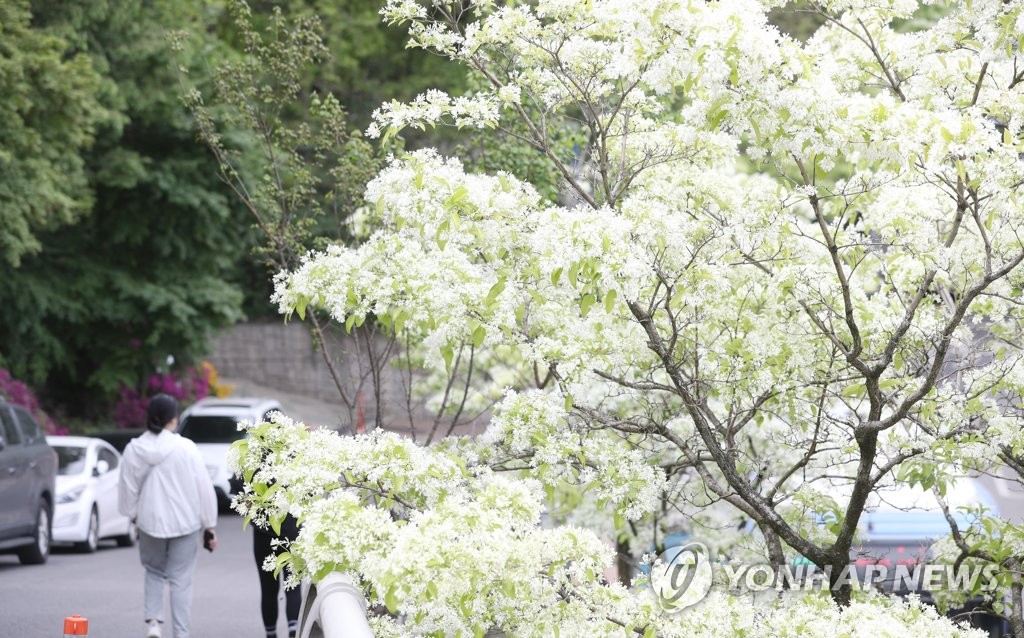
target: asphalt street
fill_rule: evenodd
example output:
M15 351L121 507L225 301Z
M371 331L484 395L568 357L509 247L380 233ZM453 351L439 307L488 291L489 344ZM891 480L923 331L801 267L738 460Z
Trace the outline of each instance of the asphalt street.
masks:
M141 638L146 634L143 619L143 573L137 547L119 548L111 541L104 541L96 554L79 554L70 549L55 547L48 562L41 566L21 566L14 554L0 554L0 638L60 638L63 634L63 619L76 613L89 619L89 636L93 638ZM258 577L252 551L252 529L243 530L241 517L222 513L218 525L219 546L213 554L201 549L195 576L192 628L193 638L263 638L263 631L259 608ZM282 603L279 622L278 636L287 636ZM163 637L171 638L170 626L165 625Z

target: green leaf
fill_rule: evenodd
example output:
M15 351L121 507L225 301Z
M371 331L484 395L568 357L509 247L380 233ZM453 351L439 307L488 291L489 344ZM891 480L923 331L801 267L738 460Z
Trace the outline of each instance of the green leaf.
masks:
M450 208L458 206L468 198L469 192L467 187L463 185L460 185L449 198L446 203L446 207Z
M506 277L501 277L490 289L486 297L484 302L486 306L490 306L505 288L506 282Z
M400 601L396 593L397 585L392 585L387 591L384 598L384 602L389 612L393 614L397 613L400 606Z
M850 398L863 396L863 395L866 390L866 385L862 383L858 383L849 386L844 389L841 394L842 396Z
M472 596L473 595L469 594L461 597L459 602L459 606L464 618L468 619L472 618L473 614L473 610L471 602Z
M314 574L313 579L316 583L321 580L329 574L337 570L337 564L332 562L326 564L322 567Z
M487 331L485 326L480 325L473 331L472 340L474 347L479 348L482 344L486 336Z
M604 301L604 305L606 313L611 314L614 308L617 296L616 290L612 289L605 294Z
M728 113L724 108L716 108L715 110L711 111L708 120L708 126L712 129L717 129Z
M450 372L452 360L454 355L453 348L449 345L445 345L440 348L440 352L445 362L446 370Z
M595 296L591 294L587 294L583 296L580 302L580 307L582 317L586 317L596 300Z
M291 561L291 552L282 552L275 557L275 568L273 572L275 576L279 575L281 571L287 563Z
M446 240L442 239L442 235L448 230L450 225L449 220L446 220L438 225L435 235L435 242L440 250L444 250L446 244Z

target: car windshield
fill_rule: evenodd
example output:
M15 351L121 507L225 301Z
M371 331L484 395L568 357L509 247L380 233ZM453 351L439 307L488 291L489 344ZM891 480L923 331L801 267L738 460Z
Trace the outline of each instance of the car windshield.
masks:
M238 430L237 422L233 417L217 416L189 416L180 428L179 433L197 443L231 443L244 437L246 433Z
M82 447L54 446L53 448L56 452L58 456L58 474L63 475L74 475L82 473L85 469L86 457L87 449Z

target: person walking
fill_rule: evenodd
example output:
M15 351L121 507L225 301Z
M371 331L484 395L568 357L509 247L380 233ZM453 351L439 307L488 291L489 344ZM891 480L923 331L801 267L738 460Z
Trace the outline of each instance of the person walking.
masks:
M211 552L216 546L217 501L213 486L196 444L173 432L178 422L178 402L169 395L159 394L151 398L147 406L147 431L129 443L123 455L119 485L119 511L134 521L139 531L140 560L145 570L144 591L144 617L147 627L146 638L160 638L165 587L169 585L173 638L189 638L192 596L192 579L200 544L200 531L204 537L204 546Z
M277 638L277 623L279 615L278 597L280 589L280 577L272 572L265 571L263 567L268 557L272 556L276 557L284 549L278 545L282 541L293 541L298 535L298 525L294 517L288 515L282 523L279 535L274 534L273 529L265 529L253 524L254 534L254 556L259 574L261 595L261 612L267 638ZM301 592L299 588L285 589L285 608L289 638L295 638L297 630L301 604Z

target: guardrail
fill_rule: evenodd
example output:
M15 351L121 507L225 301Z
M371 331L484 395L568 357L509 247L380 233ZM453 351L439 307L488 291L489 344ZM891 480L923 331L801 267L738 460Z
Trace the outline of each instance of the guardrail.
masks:
M319 582L308 586L304 595L300 613L298 634L299 638L374 638L366 617L365 600L361 591L354 586L350 578L340 573L336 572L328 575Z

